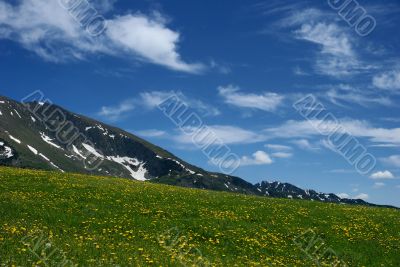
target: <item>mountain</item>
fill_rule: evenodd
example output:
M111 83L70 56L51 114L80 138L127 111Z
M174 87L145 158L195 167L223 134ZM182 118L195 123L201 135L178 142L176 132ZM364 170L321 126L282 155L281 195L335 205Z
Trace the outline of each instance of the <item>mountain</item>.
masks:
M8 166L52 170L129 178L139 180L150 180L154 182L204 189L210 189L250 194L255 194L255 189L253 185L239 178L218 173L211 173L183 161L167 151L125 131L74 113L52 104L36 101L20 103L4 97L0 97L0 164Z
M144 140L130 133L84 116L69 111L59 106L34 100L30 101L18 102L5 97L0 97L0 165L28 168L120 177L186 187L215 190L275 197L311 200L338 203L368 205L373 205L362 200L342 199L335 195L318 193L312 190L303 190L290 184L275 182L264 182L254 185L238 177L217 173L209 172L185 162L167 151Z
M294 199L301 199L305 200L318 201L332 203L355 204L361 205L378 206L364 201L360 199L352 199L342 198L332 193L328 194L317 192L313 190L307 190L301 189L291 184L287 183L276 182L270 182L264 181L255 185L255 186L261 195L273 197L285 198ZM390 207L389 205L385 207Z

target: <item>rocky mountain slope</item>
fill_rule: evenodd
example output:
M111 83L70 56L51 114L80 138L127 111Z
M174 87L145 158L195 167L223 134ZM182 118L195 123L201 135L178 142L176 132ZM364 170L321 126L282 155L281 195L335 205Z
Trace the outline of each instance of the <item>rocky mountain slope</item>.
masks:
M318 193L312 190L303 190L289 184L264 182L254 185L238 177L217 173L212 173L192 165L178 158L169 152L127 132L81 115L79 115L52 104L33 101L18 102L4 97L0 97L0 165L80 173L121 177L144 181L148 180L152 182L203 189L226 191L267 196L340 203L372 205L361 200L342 199L335 195Z

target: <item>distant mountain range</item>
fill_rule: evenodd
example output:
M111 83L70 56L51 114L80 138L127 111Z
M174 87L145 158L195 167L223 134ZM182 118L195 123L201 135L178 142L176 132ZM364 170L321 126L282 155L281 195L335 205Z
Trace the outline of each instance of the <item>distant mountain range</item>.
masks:
M365 205L376 206L359 199L343 199L334 194L327 194L319 193L313 190L304 190L290 184L277 182L264 182L254 185L240 178L219 173L209 172L188 163L165 150L123 130L66 110L56 105L35 101L22 103L0 96L0 165L28 168L120 177L138 180L195 188L283 198L300 199L336 203Z

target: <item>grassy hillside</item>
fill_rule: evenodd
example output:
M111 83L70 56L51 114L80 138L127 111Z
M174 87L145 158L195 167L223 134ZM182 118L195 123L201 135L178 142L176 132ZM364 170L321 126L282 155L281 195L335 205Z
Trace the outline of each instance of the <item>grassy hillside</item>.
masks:
M339 266L395 266L400 266L400 214L399 210L318 203L316 202L266 198L218 192L196 190L120 179L7 168L0 168L0 266L144 266L309 266L325 265L339 258Z

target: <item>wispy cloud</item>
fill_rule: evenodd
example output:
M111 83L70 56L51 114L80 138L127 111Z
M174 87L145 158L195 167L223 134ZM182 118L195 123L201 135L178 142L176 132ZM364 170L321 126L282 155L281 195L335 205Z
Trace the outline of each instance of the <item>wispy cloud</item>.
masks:
M97 9L101 12L107 13L108 12L113 10L114 8L114 6L117 1L118 0L99 0L91 2L94 6Z
M296 140L290 141L301 149L310 151L314 151L319 150L319 147L311 144L307 139L298 139L300 140Z
M273 161L269 155L266 152L262 151L257 151L250 156L243 156L237 161L233 162L233 159L232 161L228 161L225 163L229 165L231 164L238 165L242 167L245 166L267 165L269 165L273 163ZM219 160L218 159L214 159L209 161L210 164L214 164L214 162L219 162Z
M243 108L248 108L261 110L269 112L275 111L282 103L285 97L276 93L269 92L265 92L261 94L248 93L244 93L240 92L240 88L232 85L227 86L222 86L218 87L219 95L223 98L225 103L235 106Z
M126 100L115 106L105 106L101 107L101 109L98 113L98 115L103 117L111 121L115 121L120 119L126 114L131 111L135 109L135 107L134 100Z
M192 109L199 113L199 115L206 117L207 116L217 116L221 114L218 108L205 103L198 99L191 98L185 95L179 91L147 91L139 94L139 95L128 100L125 100L120 103L116 105L107 106L103 106L97 114L108 120L115 121L122 119L128 115L137 107L141 107L141 110L146 110L150 111L156 109L158 105L170 97L174 95L178 96L184 104L185 103L188 107L188 108Z
M348 29L341 26L338 22L338 16L333 12L327 12L313 8L304 9L300 8L289 11L284 10L284 18L280 19L275 25L278 27L285 28L292 30L292 37L298 40L302 40L316 45L318 49L315 55L314 69L316 73L329 76L336 78L343 78L371 70L377 68L372 64L368 64L360 59L360 55L356 51L357 39L348 33ZM296 73L302 74L301 71Z
M32 51L47 61L56 62L63 62L73 60L83 60L92 55L100 54L133 60L139 60L163 66L173 70L191 73L198 73L204 71L205 65L198 63L188 63L184 61L178 51L178 47L181 37L180 33L169 28L167 21L160 13L153 13L149 15L138 13L130 13L107 20L107 30L100 36L92 39L74 18L57 1L35 0L21 0L16 6L0 1L0 38L12 40L19 43L26 49ZM100 7L103 11L112 8L112 1L102 1Z
M203 116L217 116L221 114L220 110L215 107L205 103L202 101L197 99L191 98L179 91L147 91L149 92L144 92L140 94L140 103L144 106L149 109L155 109L161 103L170 97L174 95L178 96L182 102L186 104L189 108L198 111Z
M294 10L297 10L304 7L304 3L302 2L290 3L279 1L274 1L271 0L267 1L261 1L253 5L252 8L256 10L258 12L264 15L269 15L278 13L287 12Z
M394 155L384 158L379 159L382 161L382 162L391 166L398 167L400 167L400 155Z
M374 184L373 188L378 189L383 187L387 184L381 182L378 182L374 183Z
M327 171L329 173L342 174L346 174L355 173L355 170L341 169L335 169Z
M290 120L279 126L270 128L264 130L270 137L291 138L296 138L318 136L322 134L317 129L326 129L327 133L335 130L337 126L337 123L330 121L315 120L305 121L298 121ZM379 143L400 144L400 128L391 128L375 127L368 123L370 122L350 119L340 119L340 125L350 133L357 137L365 138L374 143Z
M167 132L162 130L152 129L148 129L150 130L143 130L133 131L134 133L144 137L162 137L167 135Z
M298 76L309 76L310 74L298 66L297 66L293 68L293 73Z
M373 77L373 85L378 88L380 89L389 90L400 90L400 70L394 70L396 71L391 71L379 74Z
M265 147L275 151L291 151L292 149L292 147L286 145L272 144L266 144Z
M285 152L275 152L270 155L274 158L291 158L293 155L293 153Z
M185 133L181 133L173 138L177 143L189 144L193 144L193 136L196 136L197 143L201 144L202 140L207 144L208 138L211 134L213 138L217 138L227 145L234 144L245 144L258 143L266 140L268 138L266 136L253 131L244 129L239 127L228 125L211 125L213 126L202 127L204 128L186 127L185 129Z
M319 22L315 24L305 23L301 25L300 29L295 31L295 37L298 39L308 41L321 47L316 59L315 69L318 73L335 77L340 77L352 75L359 72L361 70L369 67L362 64L359 60L353 48L352 40L346 32L336 24L332 23Z
M370 90L367 88L360 89L356 87L346 84L339 84L335 85L329 85L321 86L321 88L328 91L317 94L320 98L324 98L334 104L342 107L351 105L356 104L365 107L369 107L373 105L392 106L393 102L391 98L386 96L383 96L376 92L376 90Z

